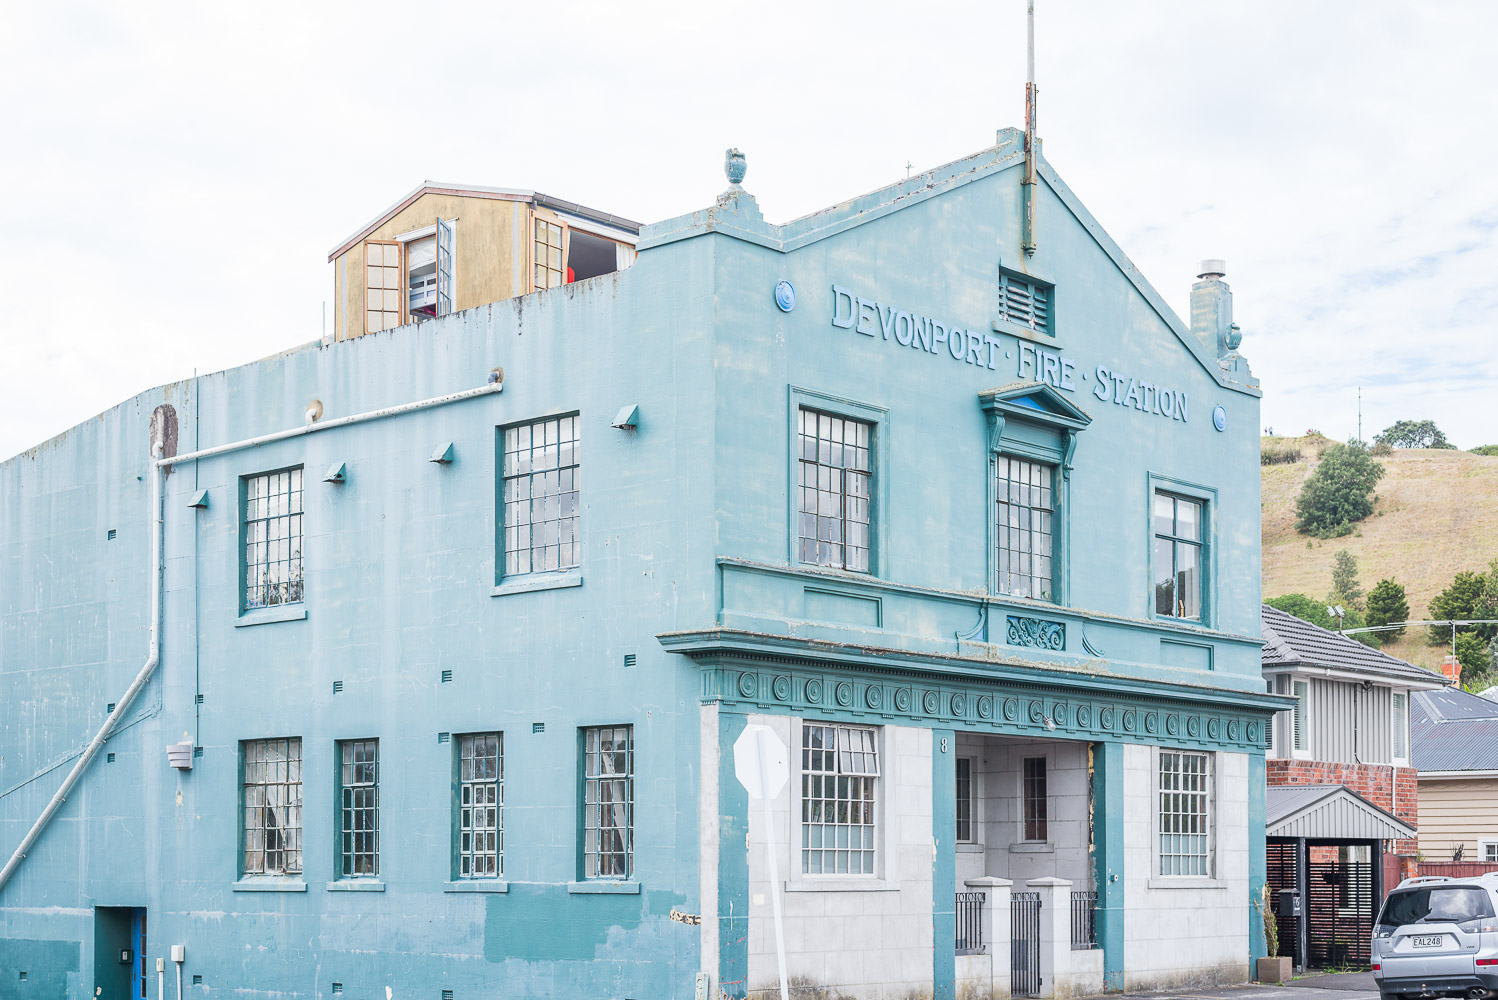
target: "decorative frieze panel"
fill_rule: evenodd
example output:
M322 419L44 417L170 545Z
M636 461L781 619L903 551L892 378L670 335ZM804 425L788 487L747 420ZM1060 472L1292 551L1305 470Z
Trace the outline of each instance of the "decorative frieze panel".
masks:
M1009 645L1036 648L1055 651L1062 651L1066 648L1065 623L1025 616L1007 615L1006 640Z
M1092 695L1052 686L1039 679L1034 683L941 678L913 679L907 676L854 674L833 669L817 670L797 665L749 663L703 667L704 698L734 709L812 715L825 718L893 722L1006 734L1087 740L1110 739L1167 745L1240 750L1263 749L1264 724L1260 714L1237 706L1215 706L1204 700L1146 698L1100 691Z

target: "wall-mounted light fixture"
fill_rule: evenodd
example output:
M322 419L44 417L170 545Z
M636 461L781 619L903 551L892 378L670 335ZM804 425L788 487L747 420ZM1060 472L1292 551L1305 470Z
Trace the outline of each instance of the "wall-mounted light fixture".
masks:
M188 504L188 508L206 509L209 505L208 495L209 491L205 489L195 492L191 497Z
M448 442L439 445L428 461L439 464L449 464L453 462L455 455L455 448L453 442Z
M326 474L323 481L328 483L339 484L346 482L346 463L342 462L338 462L331 466Z

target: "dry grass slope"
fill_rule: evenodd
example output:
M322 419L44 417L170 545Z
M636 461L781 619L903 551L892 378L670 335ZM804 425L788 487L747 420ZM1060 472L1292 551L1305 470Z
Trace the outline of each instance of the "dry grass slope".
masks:
M1412 619L1426 618L1430 601L1461 570L1483 571L1498 554L1498 458L1448 450L1399 450L1379 460L1387 471L1378 485L1375 513L1355 528L1353 535L1329 540L1309 539L1295 531L1295 502L1302 485L1316 464L1316 448L1308 439L1265 439L1265 443L1301 445L1303 457L1299 463L1262 466L1263 593L1266 598L1300 591L1320 600L1330 591L1334 552L1345 547L1358 558L1360 579L1365 593L1380 579L1389 577L1406 587ZM1383 648L1391 654L1429 668L1437 668L1445 650L1427 645L1422 630L1411 630L1401 640Z

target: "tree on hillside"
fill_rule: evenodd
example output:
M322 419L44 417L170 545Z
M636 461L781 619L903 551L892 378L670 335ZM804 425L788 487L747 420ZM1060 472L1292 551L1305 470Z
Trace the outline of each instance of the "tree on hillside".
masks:
M1375 437L1375 441L1380 441L1397 448L1417 448L1450 449L1454 448L1432 420L1411 421L1400 420Z
M1349 608L1354 608L1360 611L1364 611L1363 594L1360 584L1356 557L1349 550L1343 549L1335 552L1332 579L1331 602Z
M1368 626L1380 626L1409 620L1409 607L1404 587L1388 578L1379 581L1367 596L1366 617ZM1386 644L1407 631L1404 627L1374 634L1382 644Z
M1366 621L1356 609L1344 607L1346 614L1341 624L1327 612L1327 602L1319 602L1302 593L1293 593L1269 599L1263 603L1331 631L1338 631L1342 628L1352 629L1364 627ZM1377 640L1372 637L1379 633L1359 633L1346 637L1373 646Z
M1487 670L1490 664L1489 644L1473 632L1459 632L1456 637L1455 654L1462 667L1461 685L1470 690L1472 684L1480 684L1486 688Z
M1341 536L1351 533L1352 524L1369 516L1373 509L1374 486L1384 473L1383 467L1372 459L1367 450L1349 445L1333 444L1325 452L1316 468L1306 480L1296 503L1297 517L1296 528L1301 532L1324 538Z
M1498 444L1487 444L1470 449L1470 453L1488 457L1498 457Z
M1429 606L1429 617L1433 620L1467 620L1496 616L1478 613L1484 602L1488 574L1469 571L1462 571L1457 573L1451 584L1432 599ZM1428 627L1430 644L1443 645L1451 642L1452 628L1448 625L1432 625ZM1476 632L1485 643L1498 633L1498 626L1484 625L1459 627L1457 632Z

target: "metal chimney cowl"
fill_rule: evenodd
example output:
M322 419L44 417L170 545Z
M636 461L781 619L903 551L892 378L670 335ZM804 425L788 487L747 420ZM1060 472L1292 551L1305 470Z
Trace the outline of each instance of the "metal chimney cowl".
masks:
M185 771L193 768L194 743L190 740L168 745L166 748L169 764L174 768Z

